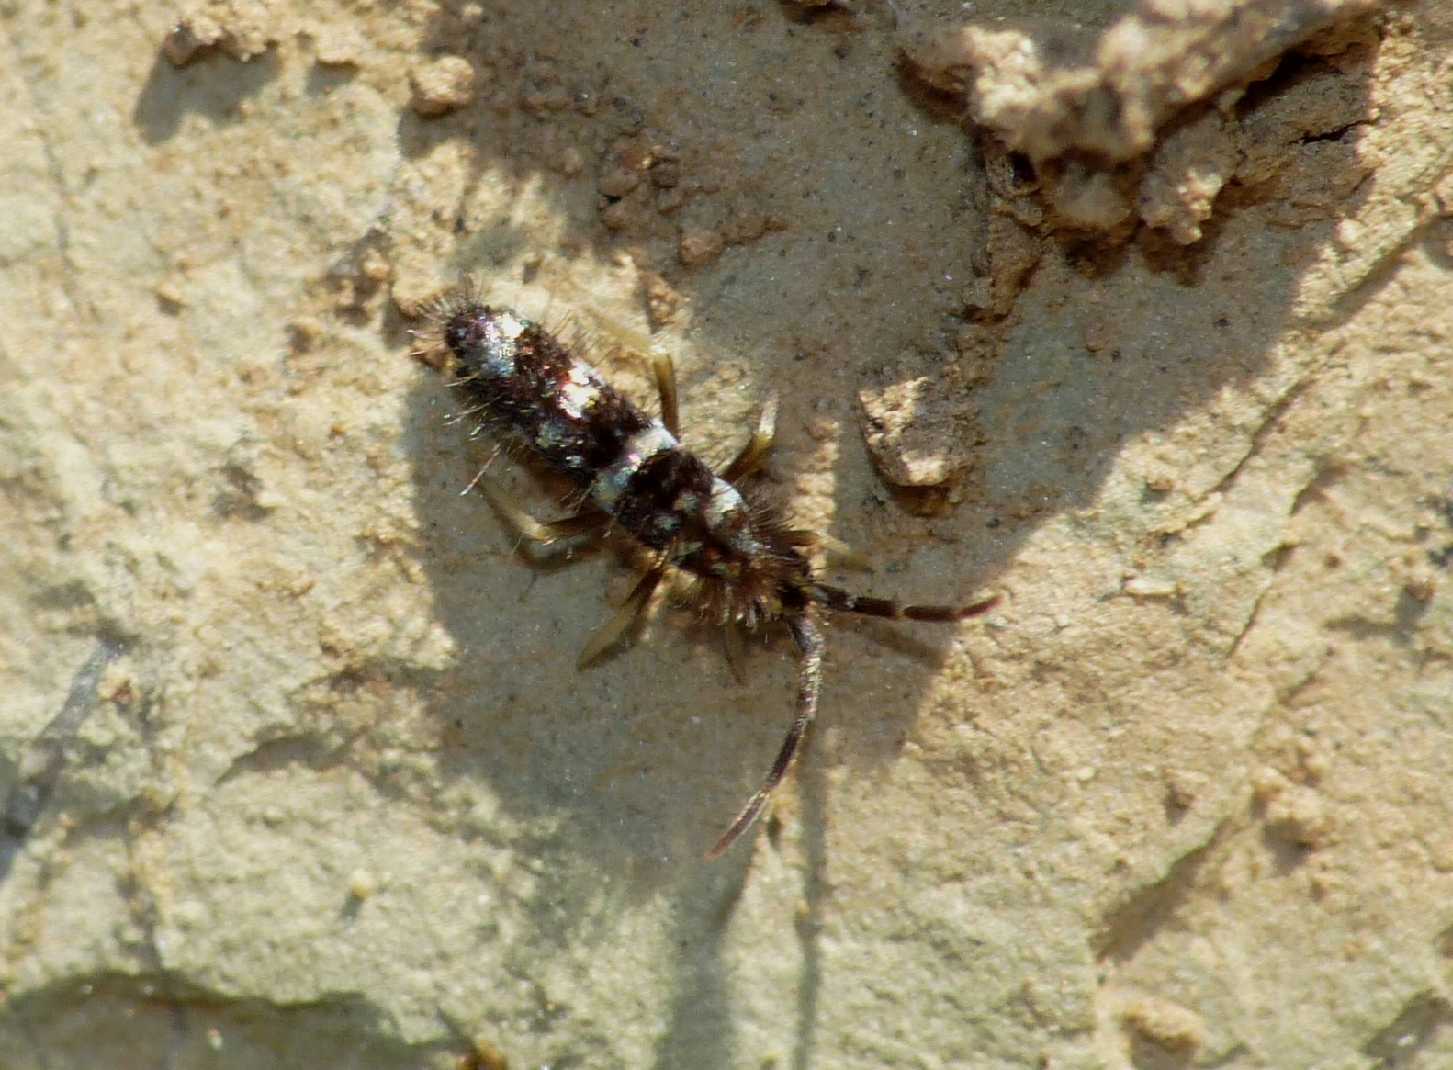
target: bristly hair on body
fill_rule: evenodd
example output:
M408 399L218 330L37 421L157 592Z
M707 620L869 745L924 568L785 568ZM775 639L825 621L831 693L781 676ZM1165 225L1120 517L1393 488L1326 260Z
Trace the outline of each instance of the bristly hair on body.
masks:
M619 611L591 636L579 662L586 666L611 648L646 610L663 579L670 576L707 618L726 628L728 654L738 647L742 633L779 623L791 634L800 659L794 720L767 776L707 854L708 860L721 856L754 823L793 764L818 708L824 646L817 619L823 611L950 624L986 612L998 599L992 596L963 606L910 605L854 594L819 580L806 548L842 549L830 536L789 528L776 507L740 487L758 473L772 445L776 404L768 403L746 445L718 474L681 443L675 377L669 358L657 355L652 362L662 415L653 419L613 387L582 357L589 349L505 308L486 304L474 282L433 302L426 312L428 326L416 333L415 357L444 373L468 403L459 415L506 447L526 455L572 485L579 511L559 521L541 522L522 509L481 473L466 489L478 487L523 538L547 555L620 530L633 540L641 563L639 579Z

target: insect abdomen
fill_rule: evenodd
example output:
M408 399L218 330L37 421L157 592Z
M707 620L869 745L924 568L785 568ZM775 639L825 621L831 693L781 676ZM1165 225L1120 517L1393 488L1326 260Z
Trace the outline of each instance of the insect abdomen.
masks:
M591 365L573 356L551 333L513 313L471 303L453 310L444 325L443 338L455 361L455 375L475 400L487 427L508 437L585 490L592 502L648 547L665 550L711 501L717 481L709 467L684 448L673 434L609 385Z
M593 367L573 357L552 334L513 313L468 303L454 311L444 326L444 341L456 361L455 374L475 400L487 426L522 446L559 473L587 488L597 474L621 458L633 436L649 429L654 422L608 384Z

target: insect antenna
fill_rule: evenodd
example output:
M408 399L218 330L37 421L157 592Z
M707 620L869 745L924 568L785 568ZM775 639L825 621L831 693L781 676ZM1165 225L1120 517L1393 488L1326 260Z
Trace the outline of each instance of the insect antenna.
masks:
M812 618L806 612L785 618L799 651L799 674L796 713L787 735L765 780L705 857L709 861L720 857L745 832L755 823L770 797L792 767L806 733L815 719L821 682L824 642Z

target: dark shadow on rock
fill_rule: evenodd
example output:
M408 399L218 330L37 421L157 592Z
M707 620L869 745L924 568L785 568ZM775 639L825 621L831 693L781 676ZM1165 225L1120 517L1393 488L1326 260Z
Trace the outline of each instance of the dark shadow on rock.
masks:
M172 138L186 115L196 113L220 125L237 121L240 103L257 95L280 74L281 66L275 50L269 50L246 62L238 62L213 49L186 66L179 69L159 51L133 109L132 119L148 144L157 145Z
M255 999L238 999L180 982L166 974L105 975L32 991L9 1001L0 1017L0 1053L11 1053L18 1061L7 1065L67 1068L108 1064L100 1053L115 1051L118 1065L163 1067L204 1065L224 1067L266 1066L284 1070L301 1070L306 1067L366 1065L380 1070L414 1068L453 1051L440 1045L411 1045L399 1039L390 1019L355 995L343 993L302 1005L283 1005Z

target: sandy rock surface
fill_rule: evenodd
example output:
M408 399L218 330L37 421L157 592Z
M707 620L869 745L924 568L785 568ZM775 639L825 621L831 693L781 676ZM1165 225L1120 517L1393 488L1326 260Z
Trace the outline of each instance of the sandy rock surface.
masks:
M1162 0L1115 4L706 2L92 5L27 2L4 8L0 186L0 785L0 1067L78 1067L1388 1067L1435 1070L1453 1059L1453 5ZM758 834L713 865L700 856L766 770L790 715L793 667L783 635L764 636L734 681L713 631L663 607L636 643L585 674L574 658L631 581L610 553L536 570L469 482L487 458L439 377L408 356L421 309L467 272L497 300L590 334L607 375L645 400L651 345L675 356L689 442L710 459L730 456L770 395L781 401L771 481L797 524L830 530L877 565L834 581L923 602L1002 594L994 613L957 629L832 621L822 714L807 755ZM540 482L505 459L493 470L534 513L559 515Z

